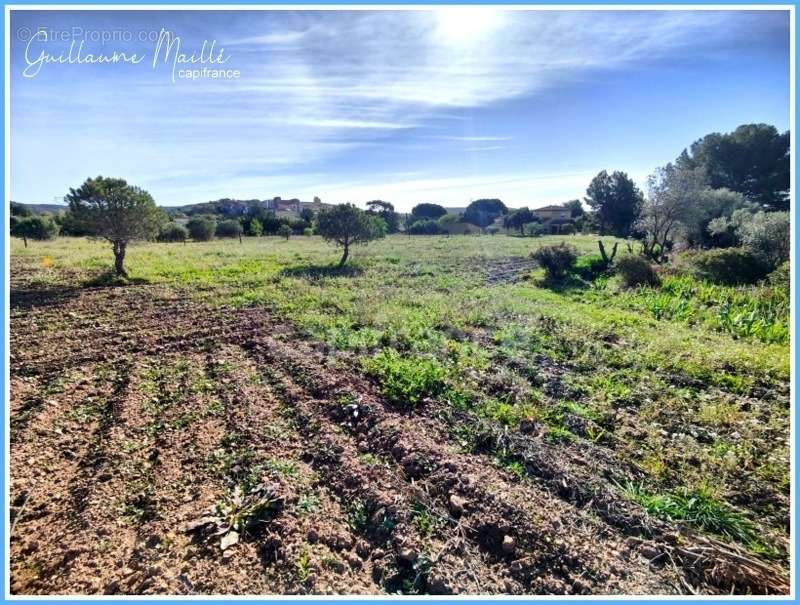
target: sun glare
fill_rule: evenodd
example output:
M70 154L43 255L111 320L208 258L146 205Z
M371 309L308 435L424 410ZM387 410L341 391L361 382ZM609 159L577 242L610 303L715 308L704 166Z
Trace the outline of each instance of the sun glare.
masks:
M494 8L478 7L448 7L436 9L437 27L437 35L443 41L454 44L464 44L486 35L497 28L501 20L502 12Z

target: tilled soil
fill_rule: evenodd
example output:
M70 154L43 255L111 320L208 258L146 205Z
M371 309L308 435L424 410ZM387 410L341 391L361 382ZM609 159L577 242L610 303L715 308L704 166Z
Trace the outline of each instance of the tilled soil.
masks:
M522 477L493 464L490 454L464 453L452 431L453 423L477 422L433 401L413 414L386 403L352 358L304 339L264 308L208 308L172 289L150 286L43 291L20 284L11 291L11 587L14 594L379 594L384 593L577 594L787 593L789 584L781 572L732 546L650 518L614 490L606 475L615 462L598 449L546 442L533 427L511 433L490 425L477 427L495 451L499 443L526 470ZM222 550L233 511L245 520L238 541ZM245 507L258 498L258 510Z

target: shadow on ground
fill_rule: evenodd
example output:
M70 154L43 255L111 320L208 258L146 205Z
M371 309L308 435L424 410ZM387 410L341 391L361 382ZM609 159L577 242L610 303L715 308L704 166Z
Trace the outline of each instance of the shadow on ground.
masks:
M287 268L279 273L284 277L296 277L313 280L325 278L340 277L355 277L360 276L363 272L363 268L352 265L346 265L342 267L335 265L306 265Z
M146 285L150 283L149 280L142 278L135 278L117 275L114 271L105 271L90 278L82 283L82 287L98 287L119 286Z

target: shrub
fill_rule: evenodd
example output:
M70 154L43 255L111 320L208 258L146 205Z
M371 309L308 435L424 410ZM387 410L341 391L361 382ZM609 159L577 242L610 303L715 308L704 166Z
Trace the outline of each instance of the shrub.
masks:
M47 240L55 238L59 232L59 227L51 217L47 216L34 215L34 216L17 217L17 220L11 223L11 235L22 238L26 247L28 239L41 240Z
M169 223L162 228L157 239L162 242L184 242L188 237L188 231L182 226L175 223Z
M292 234L292 228L287 224L282 224L278 230L278 234L288 240Z
M739 248L728 248L726 249L714 249L700 252L692 256L690 260L692 271L697 277L715 283L727 285L752 284L764 278L767 274L769 269L764 260L754 253L748 250Z
M306 236L312 236L313 234L313 229L310 227L308 227L303 230L303 235Z
M563 242L556 245L543 246L533 252L530 256L538 261L545 270L549 278L562 278L575 262L578 256L577 249L574 247Z
M738 209L728 218L722 217L712 220L709 224L708 229L712 236L723 235L727 237L733 237L744 247L761 256L772 269L789 259L790 253L790 221L789 212L765 212L761 211L754 213L747 209Z
M402 356L393 349L384 349L381 353L363 361L365 371L379 379L381 392L387 399L393 403L416 408L425 398L438 396L447 392L448 388L444 381L445 371L440 364L433 359L415 356Z
M644 285L658 285L660 280L651 263L642 256L630 255L626 255L619 259L615 264L616 272L620 275L623 285L628 288Z
M433 235L445 233L445 231L436 220L423 219L421 220L417 220L407 227L407 233L415 235Z
M524 229L524 233L530 236L537 237L544 235L548 233L548 228L544 224L537 222L533 222L525 225Z
M789 260L790 252L790 221L789 212L773 212L767 213L759 212L751 216L750 220L741 225L737 231L743 245L763 257L773 270L782 263Z
M215 233L217 237L226 238L235 238L240 236L242 232L242 227L240 221L233 219L220 222L216 226Z
M251 218L247 225L247 235L257 237L261 236L263 233L263 226L261 222L256 218Z
M186 227L192 239L196 241L209 241L213 239L216 225L214 219L207 217L195 217L188 221Z
M790 287L790 264L788 261L783 263L776 269L768 275L767 280L770 285L777 287L783 288L788 291Z

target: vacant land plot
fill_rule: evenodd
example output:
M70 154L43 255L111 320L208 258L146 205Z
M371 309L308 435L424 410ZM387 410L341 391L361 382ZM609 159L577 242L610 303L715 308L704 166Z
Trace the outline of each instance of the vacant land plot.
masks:
M102 243L68 238L13 246L11 265L11 586L14 593L671 593L787 593L789 506L789 357L787 313L779 306L745 326L731 310L768 296L756 287L740 290L705 285L684 277L666 278L663 288L621 292L604 277L590 282L575 277L556 289L546 287L528 255L533 248L562 238L527 239L502 236L418 237L393 236L355 252L355 264L340 271L328 267L338 254L318 238L263 238L205 243L141 245L128 251L129 285L103 285L111 251ZM586 254L596 252L595 238L566 237Z

